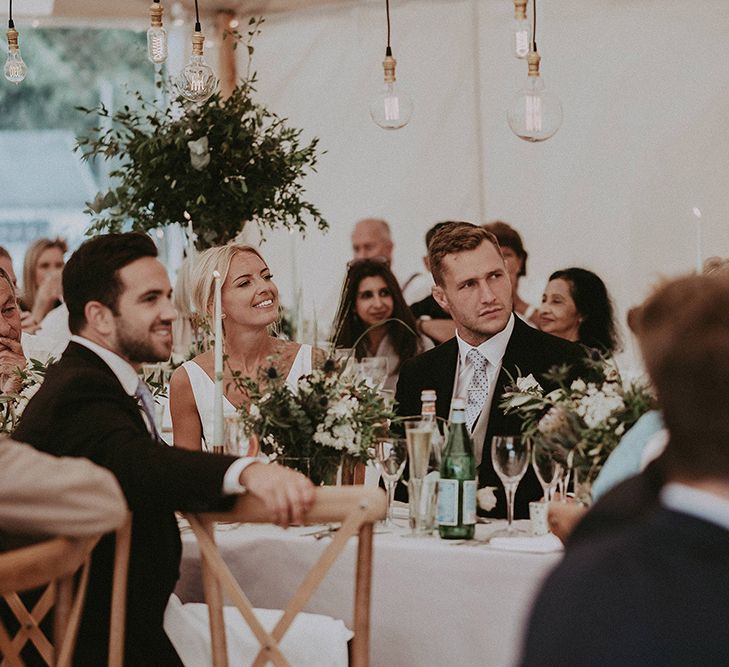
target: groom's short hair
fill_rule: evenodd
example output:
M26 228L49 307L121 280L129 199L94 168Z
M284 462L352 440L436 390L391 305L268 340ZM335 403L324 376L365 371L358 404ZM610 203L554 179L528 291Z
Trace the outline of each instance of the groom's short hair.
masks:
M78 334L86 324L85 305L91 301L97 301L108 307L116 316L118 300L124 287L119 276L119 271L132 262L144 257L157 257L157 249L151 238L144 234L133 232L105 234L84 242L74 253L64 267L62 280L64 300L69 312L69 328L72 333Z
M436 231L428 245L428 254L430 269L434 280L437 285L443 285L443 261L447 255L476 249L484 242L489 242L494 246L501 257L502 255L498 241L495 235L483 228L468 222L449 221Z
M669 282L658 288L634 314L633 322L647 369L654 383L670 436L665 459L670 477L688 479L711 478L729 479L729 275L693 275Z

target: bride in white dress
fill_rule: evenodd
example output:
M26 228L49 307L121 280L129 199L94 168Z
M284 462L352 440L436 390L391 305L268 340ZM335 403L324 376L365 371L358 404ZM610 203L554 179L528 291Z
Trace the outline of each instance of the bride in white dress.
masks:
M224 415L232 415L247 399L232 380L232 373L237 371L242 376L259 379L261 370L273 366L293 389L301 376L312 371L312 346L278 339L269 334L269 328L278 318L279 306L278 291L268 266L258 251L247 245L231 244L206 250L199 255L192 273L192 302L197 313L204 314L212 321L214 289L213 271L217 270L222 276L222 303L224 338ZM214 359L212 348L185 363L172 374L170 386L170 400L174 445L189 449L206 449L205 443L210 443L213 429Z

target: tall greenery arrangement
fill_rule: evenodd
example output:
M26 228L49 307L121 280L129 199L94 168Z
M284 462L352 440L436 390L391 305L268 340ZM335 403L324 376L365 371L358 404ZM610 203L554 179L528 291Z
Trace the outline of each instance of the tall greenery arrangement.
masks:
M316 206L304 200L303 178L308 171L316 171L318 140L302 141L302 130L289 127L287 121L253 99L256 74L247 74L227 99L216 93L205 104L193 105L178 96L170 106L149 102L139 93L132 93L133 103L113 113L102 104L94 108L79 108L85 113L97 116L101 121L89 134L78 138L77 148L84 158L120 159L119 164L109 174L116 184L89 204L87 210L94 218L89 233L121 230L129 220L133 230L146 231L192 218L198 249L226 243L236 237L246 222L256 222L260 227L296 229L303 232L311 222L324 231L328 226ZM252 19L254 28L249 32L248 53L252 53L251 39L257 32L261 21ZM168 96L174 95L169 82L161 85Z

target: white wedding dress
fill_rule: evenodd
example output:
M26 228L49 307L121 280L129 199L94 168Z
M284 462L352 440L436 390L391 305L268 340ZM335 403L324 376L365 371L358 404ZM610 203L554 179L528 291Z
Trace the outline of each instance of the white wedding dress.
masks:
M204 370L195 361L186 361L182 366L188 374L198 412L201 420L203 441L202 446L203 450L207 450L206 443L212 442L214 417L214 382ZM303 343L299 349L287 377L286 382L292 390L296 389L299 378L311 372L312 368L312 346ZM223 407L224 417L235 415L237 409L227 398L223 396Z

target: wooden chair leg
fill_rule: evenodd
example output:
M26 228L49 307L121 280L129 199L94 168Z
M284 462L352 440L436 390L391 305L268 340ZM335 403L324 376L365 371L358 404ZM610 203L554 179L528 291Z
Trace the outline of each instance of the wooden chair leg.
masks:
M361 526L358 541L358 563L356 576L354 622L354 637L352 643L352 667L367 667L369 662L370 605L373 543L373 525L369 523Z
M54 660L54 665L62 648L65 637L65 630L68 625L73 601L74 587L73 575L60 579L55 582L55 601L53 615Z
M128 514L127 520L116 532L115 554L113 571L109 647L109 667L123 667L125 634L127 591L127 580L131 539L132 515Z
M201 572L205 599L208 606L213 667L228 667L226 636L224 617L224 604L221 586L214 572L212 565L206 557L201 554ZM214 524L206 521L203 525L209 537L214 541Z

